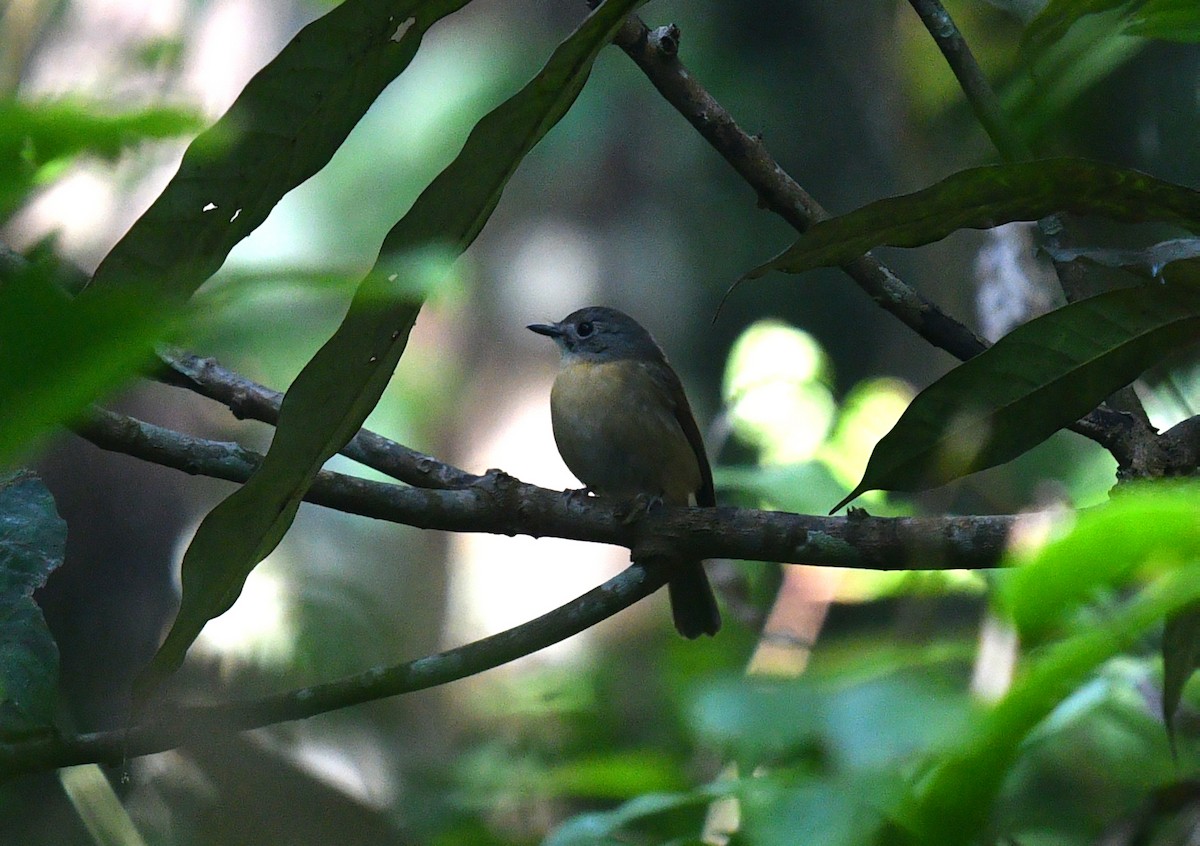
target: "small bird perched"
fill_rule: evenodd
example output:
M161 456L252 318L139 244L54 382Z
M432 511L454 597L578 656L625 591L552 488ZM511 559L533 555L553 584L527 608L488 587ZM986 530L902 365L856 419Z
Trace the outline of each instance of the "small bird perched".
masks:
M670 505L716 506L712 475L702 439L678 376L649 332L628 315L608 307L587 307L574 312L558 323L528 325L528 329L554 339L561 351L560 369L551 392L551 419L558 450L569 469L593 492L601 496L646 503L658 500ZM668 585L675 627L685 638L716 634L722 621L701 561L682 563Z

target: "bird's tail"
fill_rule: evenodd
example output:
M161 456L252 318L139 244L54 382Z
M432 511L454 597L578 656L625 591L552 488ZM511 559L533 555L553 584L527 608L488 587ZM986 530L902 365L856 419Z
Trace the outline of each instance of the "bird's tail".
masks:
M715 635L721 627L721 619L713 592L701 562L696 562L681 566L678 573L667 583L675 627L682 636L692 640L703 634Z

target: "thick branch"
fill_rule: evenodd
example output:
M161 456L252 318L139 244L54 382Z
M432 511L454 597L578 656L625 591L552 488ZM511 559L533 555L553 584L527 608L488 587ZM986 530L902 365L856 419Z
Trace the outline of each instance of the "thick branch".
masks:
M386 697L434 687L490 669L545 648L593 626L661 588L669 576L666 569L634 566L571 602L520 626L451 650L391 667L380 667L335 681L252 701L173 709L155 722L117 731L93 733L71 738L49 738L0 745L0 778L84 763L118 763L125 759L171 749L195 741L202 742L218 731L240 731L308 717Z
M630 56L654 86L730 164L757 193L763 205L779 215L801 233L829 215L772 157L761 139L747 134L677 58L679 30L671 24L650 32L637 16L631 16L613 41ZM962 360L970 359L988 347L985 342L898 277L869 253L842 268L876 303L935 346ZM1068 428L1102 445L1124 466L1131 466L1136 458L1135 420L1128 416L1100 408Z
M683 559L726 558L887 570L997 567L1014 524L1023 518L1011 516L884 518L861 515L835 518L733 508L661 508L644 518L629 523L623 505L593 498L570 496L523 483L499 471L491 471L468 488L452 490L417 489L322 471L305 497L307 501L347 512L426 529L511 535L549 536L624 546L632 551L634 558L666 548ZM97 408L74 428L78 434L100 447L192 473L239 482L245 482L262 457L236 444L202 440Z

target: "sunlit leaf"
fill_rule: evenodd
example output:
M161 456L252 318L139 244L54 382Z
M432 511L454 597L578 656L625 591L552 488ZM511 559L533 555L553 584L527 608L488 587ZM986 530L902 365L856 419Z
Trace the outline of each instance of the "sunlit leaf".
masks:
M200 129L200 119L196 113L180 109L156 108L113 114L107 113L99 106L78 101L27 102L9 100L0 102L0 218L5 219L27 196L30 191L46 179L49 167L54 165L56 171L82 153L112 160L129 146L143 140L174 137Z
M992 812L997 795L1017 757L1020 746L1032 730L1103 662L1129 648L1146 629L1200 599L1200 565L1193 562L1164 575L1102 622L1048 648L1025 666L1001 702L964 732L961 749L937 762L932 773L916 785L898 817L903 822L892 831L889 843L936 843L948 846L977 842Z
M1125 6L1133 5L1130 0L1049 0L1042 11L1031 21L1025 32L1024 39L1027 45L1038 47L1060 39L1079 18L1105 12Z
M796 274L818 267L843 265L878 246L915 247L935 242L962 228L988 229L1012 221L1035 220L1056 212L1104 216L1120 222L1163 221L1200 231L1200 192L1132 170L1083 159L1061 158L982 167L960 171L923 191L876 201L851 213L817 223L779 256L747 273L742 279L756 279L773 270Z
M523 89L479 121L456 159L435 179L386 238L375 268L360 286L343 324L299 375L285 396L275 438L263 463L248 483L210 512L197 531L182 565L183 596L176 621L142 681L147 686L177 667L205 623L232 606L249 572L274 548L290 526L304 493L321 466L353 436L381 396L403 351L421 305L422 288L434 283L445 270L444 260L461 252L474 240L498 202L505 185L526 154L566 112L587 79L594 59L638 1L605 2L556 50L540 73Z
M33 592L44 585L51 572L61 565L65 549L66 525L57 514L52 496L39 479L30 472L0 475L0 736L7 739L47 731L53 726L58 694L59 657L57 647L33 598Z
M890 432L876 446L861 482L834 510L869 489L916 490L934 486L1014 458L1098 406L1105 398L1169 355L1200 339L1200 286L1192 284L1158 284L1113 291L1067 305L1017 328L983 353L963 363L918 395Z
M1200 42L1200 6L1193 0L1146 0L1132 14L1126 29L1128 33L1144 37L1184 43L1193 43Z
M999 613L1013 623L1025 642L1036 642L1074 616L1078 607L1100 593L1127 586L1140 568L1151 564L1159 568L1200 559L1200 489L1194 485L1174 485L1161 482L1125 491L1105 505L1080 512L1070 533L1033 551L1016 555L996 586L994 600Z
M429 26L463 6L469 0L347 0L299 32L280 53L249 82L229 111L191 144L178 171L161 195L105 258L94 275L93 286L149 284L176 297L185 299L222 265L232 247L261 224L284 195L323 167L381 92L409 64Z
M548 794L557 796L614 799L627 799L641 793L652 793L680 790L686 787L679 767L674 760L657 750L635 750L606 752L562 762L554 766L548 775L546 787Z

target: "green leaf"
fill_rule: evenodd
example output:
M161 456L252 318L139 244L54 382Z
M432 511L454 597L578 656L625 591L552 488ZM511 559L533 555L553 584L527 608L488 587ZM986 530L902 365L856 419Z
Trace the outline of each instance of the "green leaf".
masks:
M276 546L292 522L304 493L323 463L352 438L380 397L403 351L421 304L420 288L445 269L438 259L457 255L471 243L498 202L507 181L528 152L567 111L586 80L596 55L607 43L639 0L605 1L554 53L540 73L519 92L479 121L456 159L433 181L386 237L376 266L360 286L342 325L299 375L284 398L275 438L263 463L246 485L220 504L204 519L183 559L183 598L176 621L139 685L144 689L180 665L188 648L208 620L224 612L234 602L251 570Z
M686 793L658 793L646 794L633 799L610 811L581 814L562 824L543 841L543 846L590 846L594 844L608 844L626 839L620 836L623 829L649 817L706 805L718 797L714 792L698 790Z
M7 100L0 102L0 218L7 218L24 200L34 187L45 182L51 173L61 172L61 166L78 155L85 153L109 159L115 159L123 149L144 139L174 137L200 129L200 116L192 111L164 108L147 109L117 114L106 114L97 106L78 101L65 100L34 102Z
M1126 32L1133 35L1183 43L1193 43L1200 42L1200 6L1193 0L1146 0L1130 17Z
M1162 697L1162 712L1167 733L1173 752L1175 748L1175 718L1185 685L1200 664L1200 602L1181 610L1167 619L1163 633L1162 650L1164 675Z
M1079 18L1109 11L1123 6L1136 5L1128 0L1049 0L1043 9L1029 24L1023 37L1024 44L1029 47L1040 48L1052 42L1058 41Z
M935 242L962 228L984 229L1019 220L1035 220L1056 212L1099 215L1123 222L1163 221L1200 231L1200 192L1157 179L1141 172L1081 159L1059 158L1038 161L982 167L961 171L922 191L877 201L848 214L817 223L781 255L747 273L742 280L758 278L773 270L795 274L818 267L843 265L880 245L915 247Z
M150 300L125 290L87 291L72 301L54 284L52 269L19 261L9 262L0 278L0 409L0 468L12 464L49 428L74 416L93 400L117 387L151 360L153 344L166 336L173 326L173 315Z
M1129 648L1148 627L1200 599L1200 566L1193 561L1161 577L1100 624L1052 646L1025 667L1005 697L988 714L976 720L965 734L960 751L941 760L932 772L918 783L899 814L905 829L893 829L891 842L942 844L948 846L977 842L986 825L1000 789L1029 733L1081 684L1098 665Z
M95 286L132 284L153 286L178 299L185 299L222 265L232 247L261 224L284 195L323 167L384 88L409 64L429 26L463 6L469 0L347 0L300 31L278 55L251 80L226 115L191 144L176 175L156 201L105 258L92 278Z
M0 475L0 737L6 740L47 731L53 727L58 690L58 651L40 610L33 599L33 592L44 585L50 573L62 564L65 549L66 525L56 512L52 496L39 479L30 472Z
M678 764L661 750L641 749L630 751L610 751L564 761L555 765L547 775L545 789L549 795L574 798L609 799L626 799L642 793L678 790L686 787Z
M994 602L998 613L1012 622L1025 643L1035 643L1065 623L1081 605L1099 595L1127 587L1143 567L1153 566L1156 571L1200 558L1200 485L1160 482L1126 488L1109 503L1079 513L1069 533L1032 551L1013 555L996 587Z
M1164 357L1200 339L1200 284L1181 283L1152 285L1112 291L1065 306L1017 328L985 352L960 365L918 395L889 433L876 445L861 482L834 510L870 489L911 491L936 486L967 474L1011 460L1085 414Z

